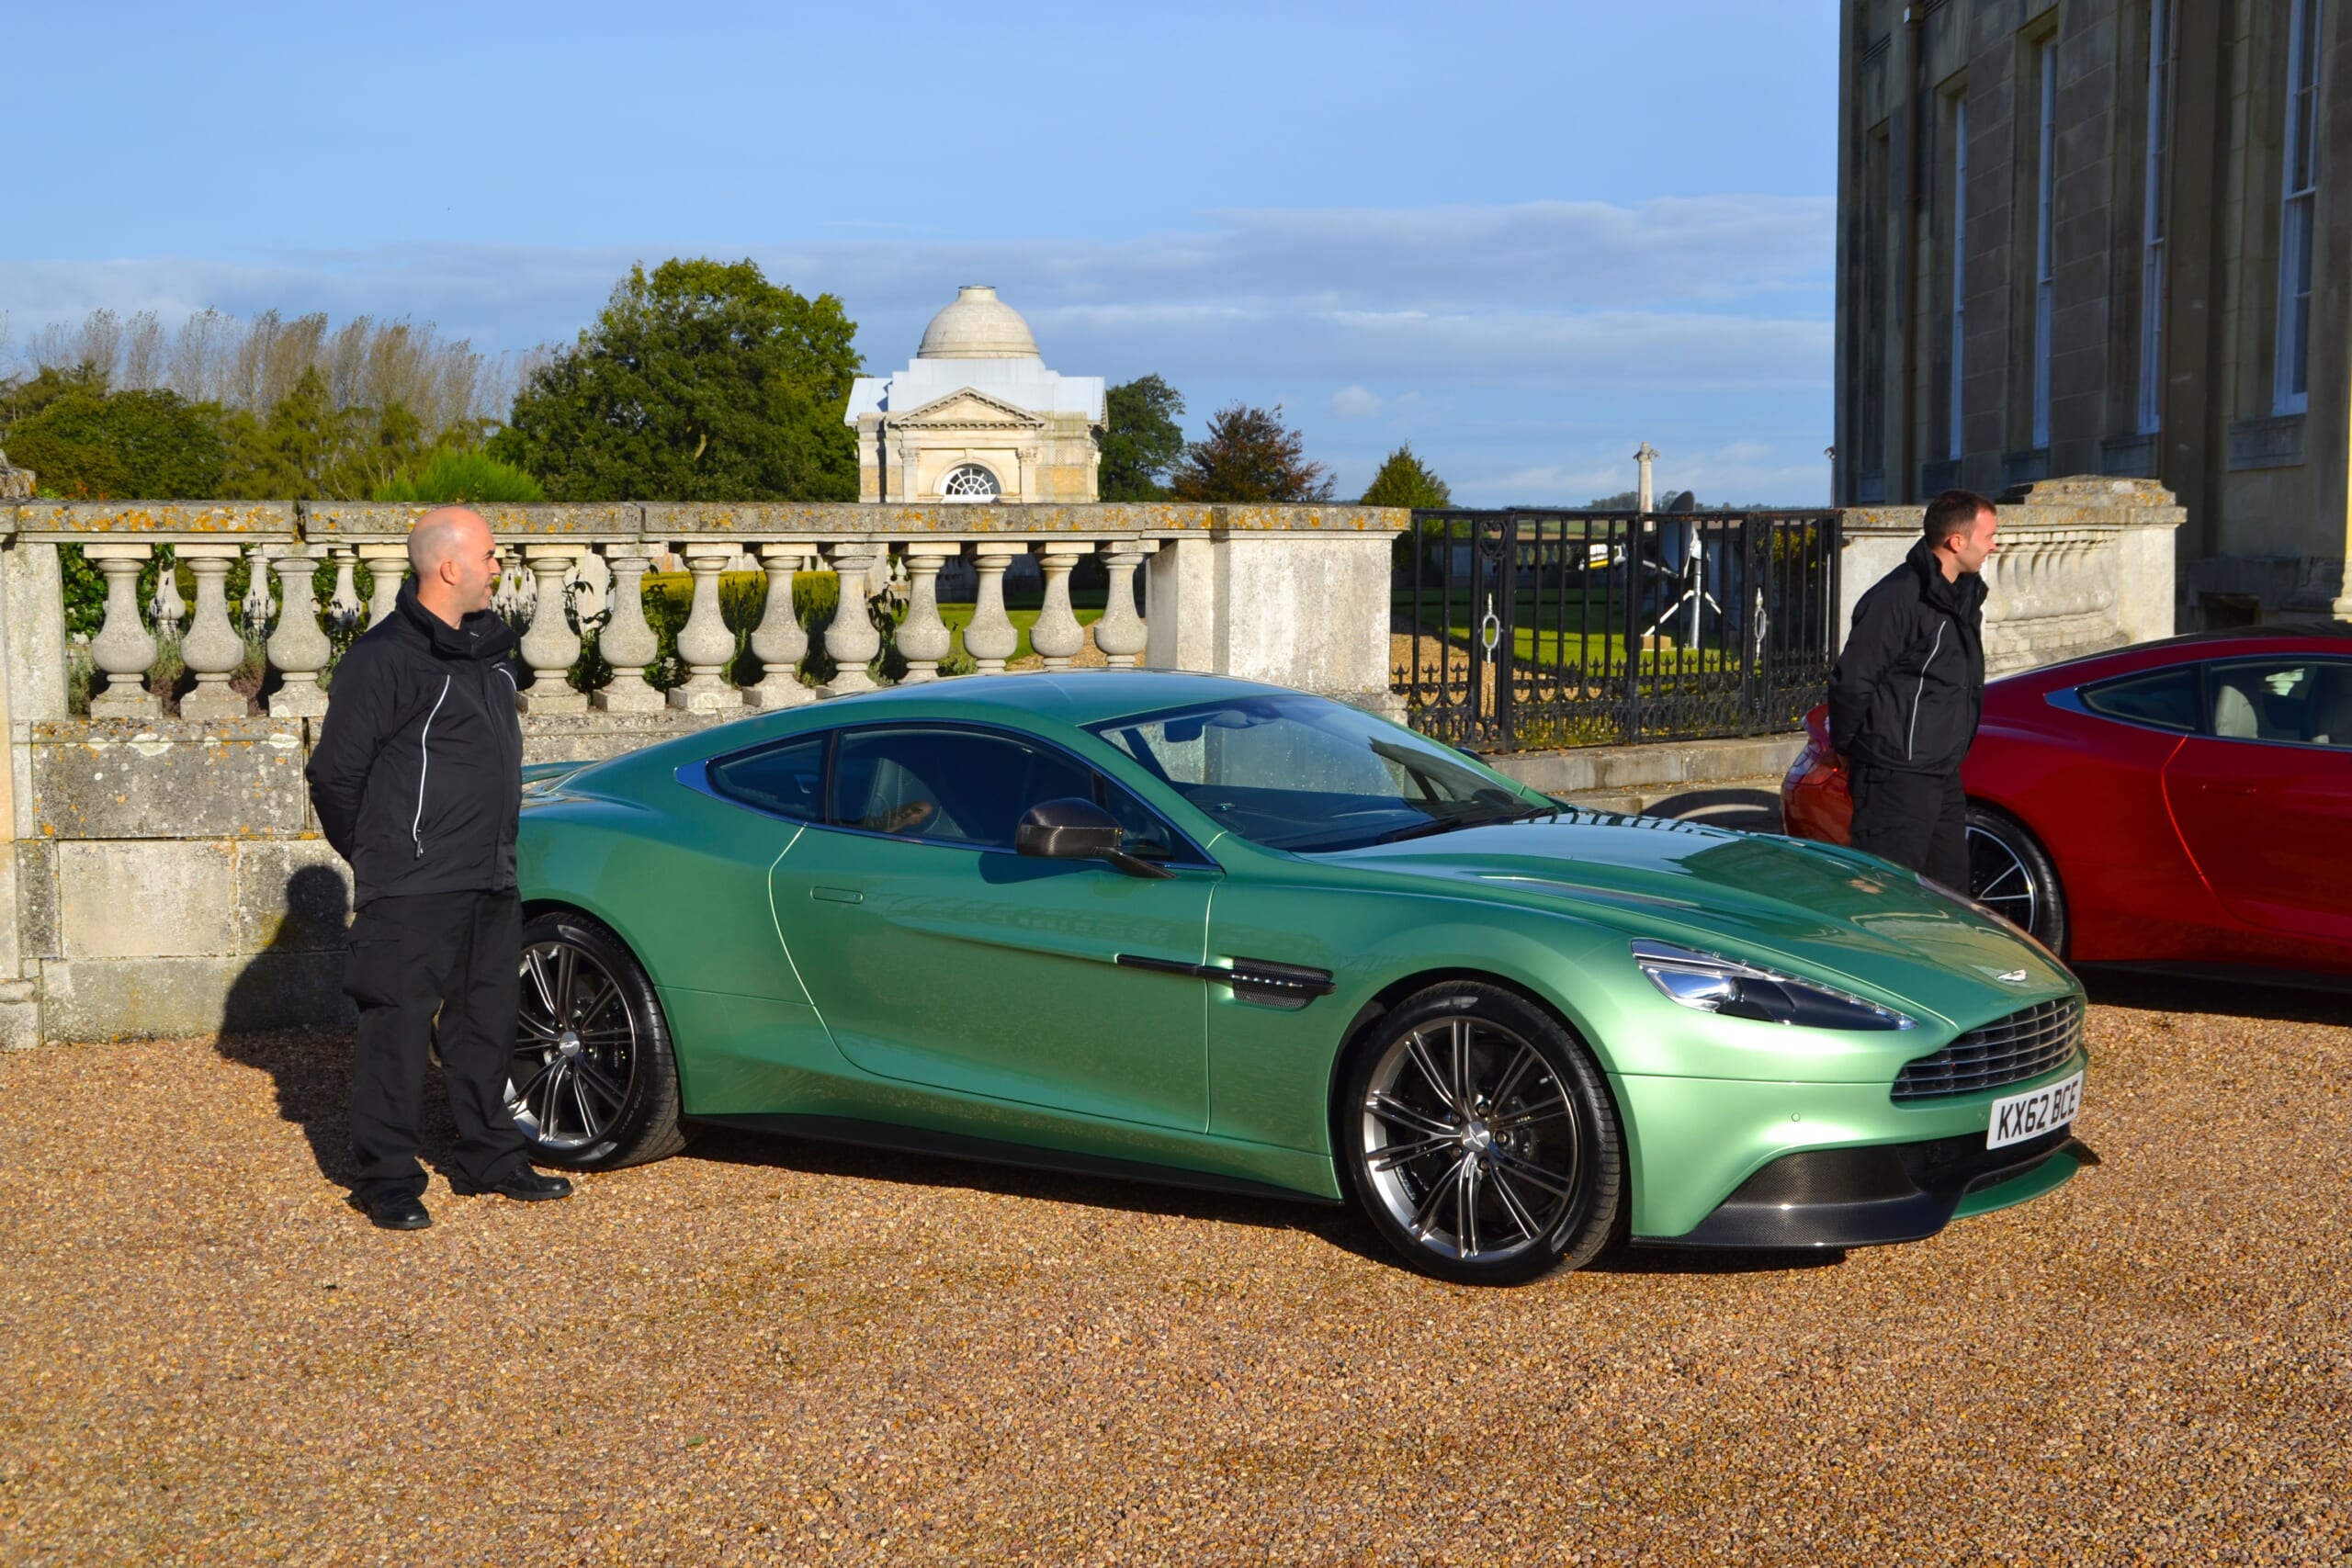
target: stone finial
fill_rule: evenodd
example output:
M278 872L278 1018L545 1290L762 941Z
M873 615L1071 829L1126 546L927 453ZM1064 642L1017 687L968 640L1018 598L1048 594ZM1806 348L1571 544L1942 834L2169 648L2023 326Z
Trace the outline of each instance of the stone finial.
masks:
M32 470L12 467L9 463L4 451L0 451L0 500L28 500L33 496L35 475Z

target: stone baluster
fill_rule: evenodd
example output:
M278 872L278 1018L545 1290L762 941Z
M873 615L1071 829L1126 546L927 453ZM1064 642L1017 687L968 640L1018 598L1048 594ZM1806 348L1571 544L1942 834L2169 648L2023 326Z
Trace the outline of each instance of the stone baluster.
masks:
M905 548L905 562L910 580L909 610L896 635L897 646L908 667L901 683L914 683L939 679L938 665L952 648L952 634L940 614L937 602L937 579L944 563L960 553L961 545L927 542L909 544Z
M365 543L358 547L358 554L368 565L372 578L372 588L368 605L369 629L379 624L394 611L407 566L406 547L402 541Z
M803 705L815 700L815 694L800 680L798 667L808 651L808 637L798 619L794 598L795 580L804 562L816 553L812 546L798 542L777 542L762 545L758 556L766 573L766 591L762 618L750 638L750 647L763 664L763 679L745 692L745 700L756 708L775 709Z
M643 672L659 653L658 638L643 615L642 581L651 563L648 546L612 546L605 552L612 576L610 616L599 637L599 650L614 671L609 683L591 695L591 705L604 712L650 713L663 710L663 694L650 685Z
M1054 540L1044 544L1041 562L1045 583L1043 606L1031 632L1031 644L1048 670L1068 669L1085 645L1085 633L1073 614L1069 592L1069 577L1078 560L1091 548L1086 543Z
M690 617L677 637L678 655L688 668L689 679L667 694L668 705L693 712L718 712L741 705L743 696L724 678L724 671L736 650L734 635L725 625L720 600L720 576L737 548L732 544L693 541L683 549L694 581Z
M334 584L326 607L329 622L339 631L346 630L355 624L364 607L359 599L356 584L356 550L347 544L336 543L330 547L330 555L335 566Z
M160 562L149 608L160 643L176 643L182 635L187 615L187 604L178 589L176 559Z
M156 660L157 640L141 621L136 582L153 548L147 543L113 543L85 545L85 558L103 574L107 584L104 621L88 648L102 681L93 682L90 712L93 717L145 717L160 712L159 699L145 689L141 679Z
M1133 538L1106 541L1100 546L1109 581L1105 611L1094 626L1095 645L1110 667L1133 668L1147 645L1147 627L1136 610L1134 573L1147 553L1145 542Z
M974 562L978 583L974 615L965 633L965 650L975 660L979 673L1001 673L1018 647L1018 633L1005 612L1001 581L1012 557L1026 553L1026 544L1009 541L983 541L974 544Z
M257 544L245 552L249 570L248 589L240 604L241 632L257 640L266 639L273 615L274 606L265 549Z
M267 712L274 717L309 717L324 714L328 697L320 685L320 675L334 652L331 641L319 626L312 587L316 561L306 549L297 546L276 546L270 564L277 575L281 607L276 629L267 640L266 654L282 676L279 690L268 698Z
M836 612L825 633L825 649L836 667L834 679L818 690L820 697L833 697L874 690L876 684L865 667L880 652L881 638L872 621L867 604L877 555L888 556L888 544L869 541L845 541L835 545L826 553L839 578L839 599Z
M521 711L540 714L585 712L589 706L587 694L571 688L566 676L581 653L582 640L569 622L564 581L582 547L566 544L526 546L523 553L536 582L531 621L519 644L522 656L534 673L530 685L517 695Z
M195 578L195 602L188 630L181 642L182 660L197 683L180 701L180 715L187 719L211 720L244 717L248 711L246 698L228 684L244 654L243 640L231 617L225 589L226 579L242 549L232 543L179 544L176 553Z

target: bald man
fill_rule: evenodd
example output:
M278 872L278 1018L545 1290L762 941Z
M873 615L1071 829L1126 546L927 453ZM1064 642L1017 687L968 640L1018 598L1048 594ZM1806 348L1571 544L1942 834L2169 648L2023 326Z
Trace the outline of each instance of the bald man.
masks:
M322 830L354 870L356 911L345 962L345 988L359 1010L350 1123L359 1171L351 1201L381 1228L413 1231L431 1224L418 1156L427 1052L437 1046L458 1140L447 1167L453 1190L535 1201L569 1196L570 1182L533 1171L504 1092L516 1027L520 931L514 859L521 761L510 626L488 607L500 570L499 548L485 520L463 507L442 507L419 519L408 541L412 577L401 587L395 610L355 642L333 671L330 703L306 774Z

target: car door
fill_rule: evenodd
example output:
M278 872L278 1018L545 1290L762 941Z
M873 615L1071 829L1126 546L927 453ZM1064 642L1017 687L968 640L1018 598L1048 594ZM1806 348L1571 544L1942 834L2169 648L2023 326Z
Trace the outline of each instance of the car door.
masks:
M803 832L773 868L772 888L780 931L791 959L842 1053L869 1073L958 1093L1164 1127L1204 1129L1207 1090L1203 987L1190 970L1201 962L1215 864L1116 785L1069 754L1037 739L984 727L916 723L853 727L834 733L824 819ZM1106 863L1023 857L1013 851L1014 827L1031 805L1070 796L1093 799L1121 818L1131 851L1165 865L1166 878L1136 876Z
M2293 655L2208 662L2204 671L2206 733L2187 739L2165 768L2165 795L2185 845L2224 908L2252 926L2337 942L2352 942L2352 663Z

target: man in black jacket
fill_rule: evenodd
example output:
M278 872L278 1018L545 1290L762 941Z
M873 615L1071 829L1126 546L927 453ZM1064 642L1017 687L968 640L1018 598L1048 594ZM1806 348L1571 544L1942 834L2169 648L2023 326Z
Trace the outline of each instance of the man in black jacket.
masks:
M1854 805L1851 843L1964 893L1970 882L1961 769L1978 727L1984 675L1981 615L1986 591L1980 569L1995 548L1997 514L1990 500L1957 489L1939 495L1926 510L1922 536L1901 564L1862 595L1832 675L1829 695L1831 743L1845 760Z
M354 868L356 914L350 934L344 985L359 1010L350 1125L359 1175L351 1201L385 1229L420 1230L432 1223L421 1199L427 1179L417 1159L427 1049L436 1044L459 1137L452 1157L452 1189L534 1201L569 1196L570 1182L533 1171L504 1092L516 1028L520 925L514 861L522 749L509 653L515 636L489 605L500 568L498 547L483 518L454 506L427 513L407 542L413 579L401 587L396 610L360 637L338 662L318 743L306 771L314 811L330 843Z

